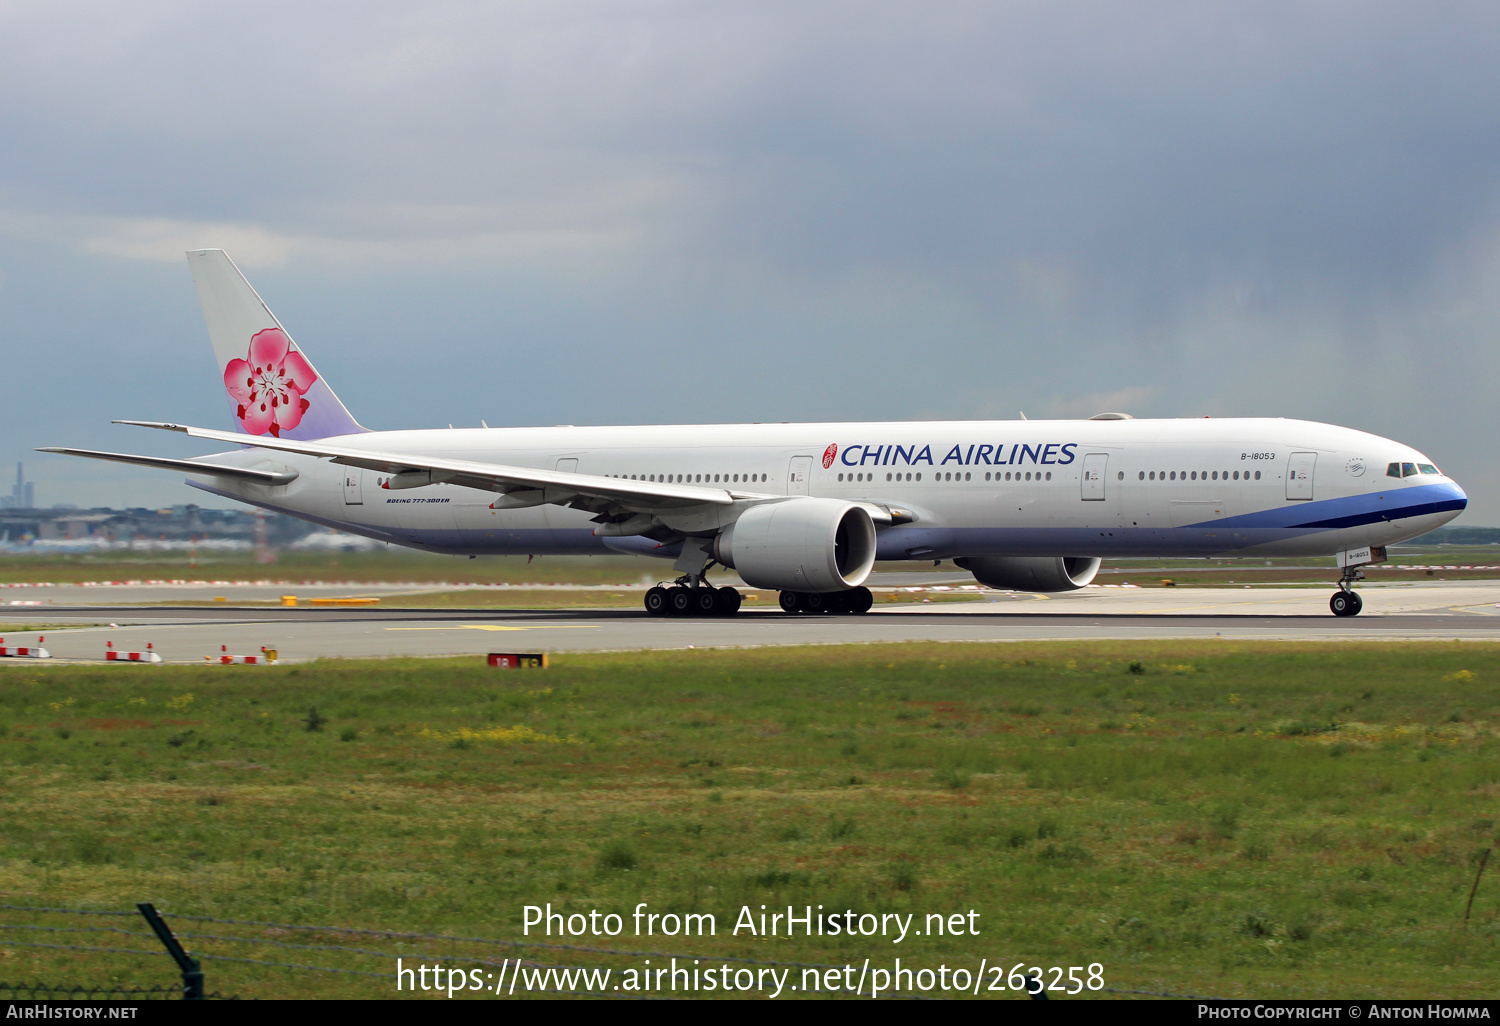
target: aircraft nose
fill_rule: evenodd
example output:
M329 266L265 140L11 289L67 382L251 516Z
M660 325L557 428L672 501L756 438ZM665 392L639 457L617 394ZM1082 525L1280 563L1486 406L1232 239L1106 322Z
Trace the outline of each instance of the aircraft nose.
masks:
M1444 515L1444 524L1456 518L1466 509L1468 498L1466 492L1455 482L1451 480L1444 485L1445 495L1435 504L1437 512Z

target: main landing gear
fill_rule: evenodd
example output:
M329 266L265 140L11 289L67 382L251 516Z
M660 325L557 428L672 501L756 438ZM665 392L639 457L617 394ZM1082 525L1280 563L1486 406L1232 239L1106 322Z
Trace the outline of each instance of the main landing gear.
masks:
M675 582L671 587L655 586L647 591L644 602L646 612L653 616L707 617L736 615L741 605L742 596L732 587L715 587L702 580L694 581L690 577Z
M803 593L783 590L779 597L779 605L786 613L829 614L855 613L860 614L867 613L873 604L873 595L867 587L862 587L831 593Z
M1356 615L1362 610L1362 600L1359 594L1352 589L1353 581L1366 579L1357 566L1347 566L1343 568L1338 590L1331 597L1329 603L1332 613L1338 617L1351 617Z

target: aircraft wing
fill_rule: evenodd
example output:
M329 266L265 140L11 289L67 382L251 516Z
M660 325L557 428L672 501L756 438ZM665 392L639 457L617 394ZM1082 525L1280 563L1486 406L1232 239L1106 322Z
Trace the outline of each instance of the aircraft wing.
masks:
M679 508L706 504L727 506L737 501L776 498L771 494L664 482L650 482L387 451L313 441L300 441L164 423L121 420L115 423L177 431L190 436L329 459L333 462L392 475L381 487L396 489L446 483L504 494L541 491L540 501L602 511L611 505L637 511Z
M34 451L76 456L211 476L235 478L268 485L285 485L296 479L299 474L294 470L280 472L205 463L192 460L173 459L61 447L42 447Z

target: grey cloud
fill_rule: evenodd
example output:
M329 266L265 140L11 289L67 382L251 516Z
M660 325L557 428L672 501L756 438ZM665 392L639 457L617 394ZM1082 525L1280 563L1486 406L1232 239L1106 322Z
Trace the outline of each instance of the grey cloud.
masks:
M357 413L377 426L448 423L1012 415L1017 406L1070 414L1125 396L1139 415L1295 414L1362 426L1420 444L1472 485L1472 521L1500 518L1496 462L1477 441L1497 426L1477 384L1454 393L1431 383L1494 380L1500 96L1494 5L1362 3L1122 4L657 3L133 5L59 4L0 7L0 271L0 314L104 366L122 349L156 361L99 402L140 415L219 417L180 249L228 246ZM83 441L40 429L84 430L40 398L0 418L15 447ZM86 410L100 379L80 376L72 396ZM396 373L416 344L432 359ZM79 292L113 296L113 304L78 303Z

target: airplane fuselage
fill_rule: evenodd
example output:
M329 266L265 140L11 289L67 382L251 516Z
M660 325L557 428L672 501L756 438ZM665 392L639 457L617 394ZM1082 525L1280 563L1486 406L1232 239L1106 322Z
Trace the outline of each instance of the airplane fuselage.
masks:
M1351 429L1296 419L1204 419L1186 420L986 421L463 429L368 432L325 439L350 447L653 482L711 484L741 493L819 496L899 507L911 520L879 529L877 558L931 560L967 556L1309 556L1401 542L1453 519L1467 502L1462 489L1410 446ZM495 493L449 484L396 489L383 486L390 476L294 453L247 449L203 460L297 472L291 483L275 486L209 477L189 481L208 491L395 544L454 554L598 554L624 552L671 556L674 550L647 536L600 537L590 512L553 504L516 509L492 509Z

